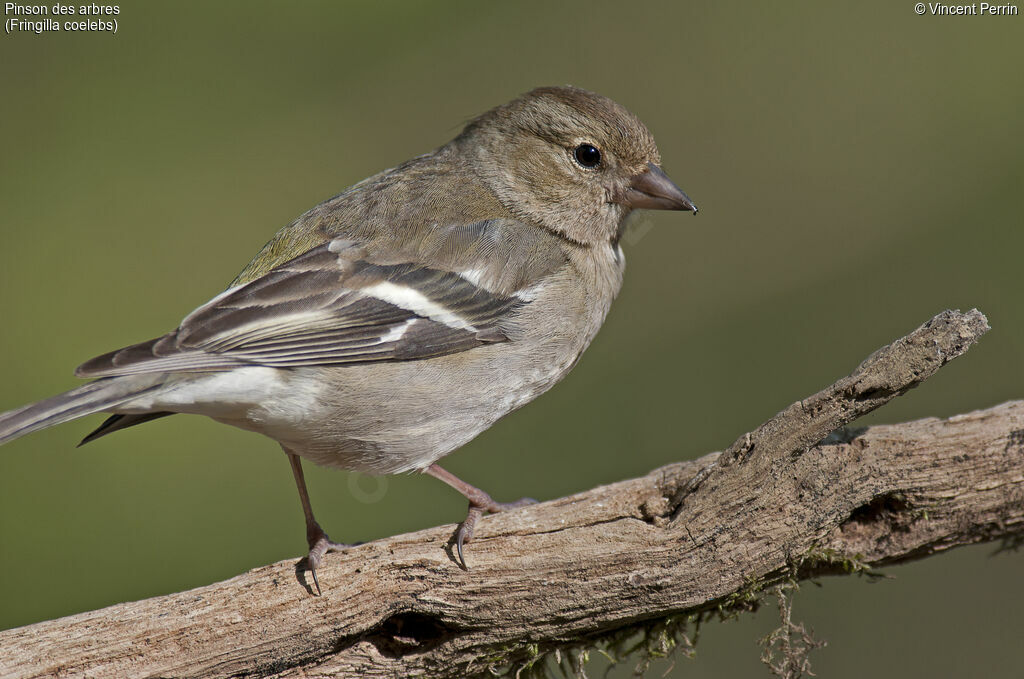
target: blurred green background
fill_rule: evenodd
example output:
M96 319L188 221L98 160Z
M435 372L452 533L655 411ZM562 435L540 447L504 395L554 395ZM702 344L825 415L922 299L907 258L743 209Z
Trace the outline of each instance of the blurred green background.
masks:
M627 283L601 334L568 380L447 459L449 469L500 498L553 498L724 447L783 407L846 374L866 355L946 308L981 308L995 328L967 356L867 420L893 422L983 408L1024 395L1020 198L1024 181L1024 17L918 17L909 1L859 3L545 3L122 2L118 34L0 35L0 231L1 410L75 386L72 368L96 354L163 333L225 286L274 231L311 206L374 172L447 142L468 118L537 85L571 83L609 95L635 112L655 134L668 172L701 207L701 215L647 214L627 239ZM101 420L97 416L25 438L0 450L0 629L201 585L305 552L301 512L285 458L273 442L199 418L176 417L118 434L78 451L73 445ZM1018 643L1024 630L1024 553L996 556L988 544L888 570L894 581L828 580L797 595L794 614L829 642L811 657L820 677L1003 675L1019 673ZM462 519L465 501L433 478L389 477L379 503L359 501L379 488L373 479L308 468L316 516L337 540L367 540ZM669 676L765 676L754 641L777 624L772 607L736 622L705 627L694 662L680 660Z

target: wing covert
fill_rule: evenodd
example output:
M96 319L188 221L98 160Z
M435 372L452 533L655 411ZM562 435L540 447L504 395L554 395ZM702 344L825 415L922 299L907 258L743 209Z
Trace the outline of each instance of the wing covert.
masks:
M80 377L103 377L154 372L215 371L250 365L290 367L423 359L467 350L479 345L508 340L502 328L526 301L518 296L491 292L467 275L415 263L378 264L360 258L365 252L354 242L336 239L285 263L252 282L229 289L188 315L177 329L164 336L94 358L75 370Z

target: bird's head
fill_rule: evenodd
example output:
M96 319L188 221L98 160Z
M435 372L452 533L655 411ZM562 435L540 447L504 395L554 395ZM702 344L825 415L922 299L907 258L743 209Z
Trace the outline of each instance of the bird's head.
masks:
M474 119L454 142L465 151L474 169L509 211L575 242L590 244L617 240L625 218L636 208L698 211L691 201L660 168L660 155L650 132L633 114L609 98L573 87L548 87L535 89Z

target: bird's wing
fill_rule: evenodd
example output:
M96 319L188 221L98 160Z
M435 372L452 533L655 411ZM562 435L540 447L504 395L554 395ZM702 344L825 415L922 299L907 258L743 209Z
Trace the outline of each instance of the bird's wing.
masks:
M154 372L215 371L250 365L290 367L420 359L464 351L483 344L508 340L505 331L518 308L530 301L529 288L493 292L481 284L481 269L474 268L461 272L423 264L365 259L366 249L351 241L337 238L283 264L251 282L229 289L187 316L178 329L162 337L94 358L75 370L79 377L105 377Z

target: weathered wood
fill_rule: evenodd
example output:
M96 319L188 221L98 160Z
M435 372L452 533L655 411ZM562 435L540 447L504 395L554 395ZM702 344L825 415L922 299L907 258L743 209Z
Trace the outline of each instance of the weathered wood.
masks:
M325 595L316 598L295 561L280 562L195 590L115 606L0 633L0 675L7 677L68 676L111 677L144 676L346 677L467 676L528 657L527 647L552 649L678 612L706 610L734 594L787 573L808 576L835 569L843 558L872 566L918 558L956 546L1024 533L1024 401L942 420L929 419L824 436L863 412L912 387L969 346L987 327L982 314L946 312L907 337L873 355L850 377L788 409L725 453L660 468L647 475L482 520L467 556L472 570L462 571L451 556L452 525L384 539L328 556L320 572Z

